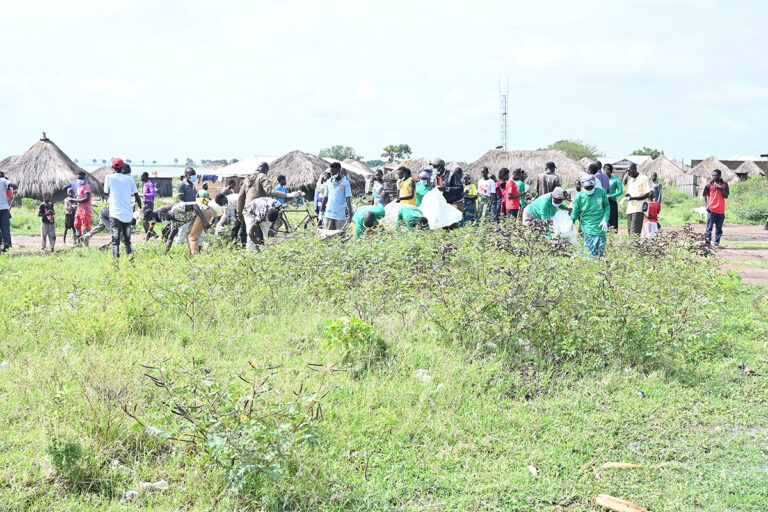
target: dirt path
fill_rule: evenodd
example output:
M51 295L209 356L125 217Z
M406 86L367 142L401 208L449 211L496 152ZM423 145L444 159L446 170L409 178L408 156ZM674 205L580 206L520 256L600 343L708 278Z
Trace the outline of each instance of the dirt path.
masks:
M768 231L763 230L760 225L738 225L728 224L723 227L723 235L721 241L721 247L718 251L718 256L727 262L724 268L728 270L735 270L739 272L743 281L766 285L768 285L768 269L745 264L741 264L737 262L751 262L764 263L768 268ZM739 247L741 242L766 244L758 247ZM704 233L705 225L698 224L693 226L696 233ZM665 229L676 230L680 227L670 227Z

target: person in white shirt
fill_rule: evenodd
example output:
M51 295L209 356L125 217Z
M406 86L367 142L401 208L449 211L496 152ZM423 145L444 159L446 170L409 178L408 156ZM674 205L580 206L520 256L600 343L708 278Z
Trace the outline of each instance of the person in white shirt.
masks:
M495 193L495 182L489 178L489 170L486 166L481 169L481 174L482 178L478 181L478 219L482 222L490 220L490 211L492 198Z
M112 252L116 262L119 257L119 252L121 238L129 259L133 259L131 240L131 229L135 222L133 218L133 210L131 202L131 196L135 198L137 206L141 209L142 203L135 181L130 175L131 171L130 165L124 163L121 169L122 173L113 174L106 177L104 190L109 196L110 218L110 227L112 238Z

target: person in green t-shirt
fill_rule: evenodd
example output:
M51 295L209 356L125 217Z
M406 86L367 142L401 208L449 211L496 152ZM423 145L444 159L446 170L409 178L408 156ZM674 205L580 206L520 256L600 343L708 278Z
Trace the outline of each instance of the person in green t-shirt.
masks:
M604 255L606 243L606 235L610 213L607 192L601 187L596 187L596 179L594 175L584 175L579 179L583 190L577 194L573 202L571 221L579 220L584 239L584 245L590 259Z
M428 222L419 208L411 206L404 206L398 211L397 224L398 226L402 224L411 229L417 226L424 228L428 227Z
M420 206L424 196L430 191L434 188L431 184L432 178L432 171L431 167L423 167L420 171L419 176L419 180L416 186L416 207Z
M201 188L197 193L197 198L203 199L210 200L210 194L208 190L208 184L204 183Z
M515 183L518 189L520 196L520 211L523 212L527 204L527 198L530 194L529 192L530 188L525 184L525 171L522 169L515 169L513 172L513 177L517 175L515 173L519 172L518 175L519 179L515 179Z
M618 222L619 218L618 211L618 202L624 193L624 189L621 179L613 176L613 165L609 163L604 165L603 170L609 178L610 190L608 194L610 213L609 222L609 227L618 231Z
M564 203L565 195L562 187L557 187L550 193L544 194L536 199L523 210L523 224L527 226L531 224L533 220L549 220L556 214L558 210L569 210Z
M355 238L359 238L364 231L373 229L377 225L379 220L385 216L385 209L383 205L379 203L379 204L360 207L355 212L352 218L352 222L354 226L354 230Z

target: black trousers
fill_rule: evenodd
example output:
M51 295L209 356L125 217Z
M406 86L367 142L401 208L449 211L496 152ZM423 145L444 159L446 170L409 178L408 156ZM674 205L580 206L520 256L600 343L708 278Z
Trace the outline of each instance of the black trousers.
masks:
M611 199L609 202L610 210L609 223L609 227L614 228L612 229L618 230L618 224L619 218L618 209L618 205L617 201Z
M238 219L235 219L231 232L231 240L235 242L239 241L241 245L245 245L247 241L247 236L245 222Z
M131 229L132 227L131 222L123 222L116 218L110 217L110 223L112 247L113 256L117 258L120 252L120 243L122 239L126 254L132 254L131 235Z
M644 215L641 211L637 213L628 214L628 233L640 235L642 232L643 221Z

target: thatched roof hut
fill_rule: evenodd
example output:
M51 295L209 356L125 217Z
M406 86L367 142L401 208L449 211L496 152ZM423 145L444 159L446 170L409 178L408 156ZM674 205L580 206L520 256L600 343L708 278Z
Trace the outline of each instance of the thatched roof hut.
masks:
M374 171L369 167L361 162L350 158L346 158L342 163L348 165L356 170L357 173L367 177L374 175Z
M397 169L401 167L405 167L411 170L413 176L417 175L419 171L422 167L431 166L431 161L426 158L410 158L402 161L398 164L395 164L388 173L385 173L385 179L397 179ZM390 166L385 168L390 169Z
M20 157L19 155L12 155L0 161L0 171L4 171L17 161Z
M307 193L314 193L315 186L323 172L331 165L324 159L314 155L295 150L271 162L268 176L275 181L278 175L286 176L287 188L290 190L301 190ZM361 193L365 187L365 179L357 173L347 171L348 177L354 193Z
M672 185L676 185L678 177L685 174L685 170L680 167L663 155L661 155L653 160L649 160L645 162L638 167L638 171L643 174L650 177L651 174L655 172L659 179L666 181Z
M738 181L736 174L716 158L711 156L689 170L689 174L696 175L703 179L702 182L708 182L714 169L720 169L722 172L722 176L723 180L729 183Z
M106 177L114 172L111 166L107 165L108 166L103 166L95 170L91 174L100 184L104 185Z
M747 179L760 176L765 176L766 174L754 161L750 160L746 160L734 171L737 176L741 179Z
M83 170L76 164L54 143L43 134L42 138L5 170L8 178L19 185L18 196L42 200L44 193L49 192L54 195L54 200L61 200L65 194L61 189L77 178L77 174ZM91 186L93 195L103 195L103 187L90 173L86 173L86 182Z
M586 173L586 169L580 164L572 159L564 152L555 150L535 151L511 151L505 152L497 150L490 150L473 163L464 168L464 174L471 176L473 180L479 179L482 167L488 167L492 174L498 174L499 169L504 168L510 169L521 168L527 172L529 185L535 183L537 176L545 171L545 165L549 160L555 163L557 173L563 182L574 182L581 176Z
M585 170L595 161L587 157L585 157L577 161L583 168L584 166Z
M446 165L446 170L447 170L451 171L457 169L455 168L459 168L463 167L458 163L456 162L452 162Z

